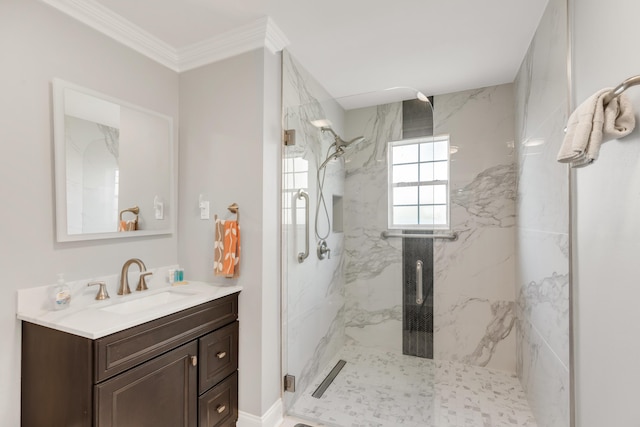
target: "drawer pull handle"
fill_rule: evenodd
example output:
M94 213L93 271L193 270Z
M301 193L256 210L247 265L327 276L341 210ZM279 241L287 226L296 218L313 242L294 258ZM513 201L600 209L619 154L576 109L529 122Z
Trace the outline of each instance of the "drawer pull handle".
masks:
M223 413L226 409L226 406L225 405L221 405L216 408L217 413L219 414Z
M190 356L190 361L192 365L193 366L197 366L197 356Z
M218 359L223 359L227 354L226 352L222 351L220 353L219 351L216 355Z

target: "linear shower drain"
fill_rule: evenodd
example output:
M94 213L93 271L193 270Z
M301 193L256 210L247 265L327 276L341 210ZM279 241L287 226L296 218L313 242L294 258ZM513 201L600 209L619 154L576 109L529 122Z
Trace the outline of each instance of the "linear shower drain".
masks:
M320 398L331 384L342 369L346 365L346 361L340 359L331 371L311 396L315 398Z

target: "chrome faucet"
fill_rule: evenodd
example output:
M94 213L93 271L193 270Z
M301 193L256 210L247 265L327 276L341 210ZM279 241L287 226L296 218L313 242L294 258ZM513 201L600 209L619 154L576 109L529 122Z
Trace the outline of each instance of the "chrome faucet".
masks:
M134 263L138 265L141 272L146 272L146 266L140 259L134 258L127 260L124 264L122 268L120 280L120 285L117 294L122 295L130 294L131 292L129 285L128 278L128 270L130 265ZM140 279L144 281L144 275Z

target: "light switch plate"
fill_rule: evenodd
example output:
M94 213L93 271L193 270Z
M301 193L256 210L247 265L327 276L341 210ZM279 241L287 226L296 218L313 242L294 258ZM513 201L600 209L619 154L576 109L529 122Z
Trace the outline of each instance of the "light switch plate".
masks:
M163 210L164 206L165 205L161 202L157 202L159 203L155 204L155 219L158 220L163 220L164 218Z
M210 202L208 201L204 201L200 203L200 219L205 220L209 219L210 217Z

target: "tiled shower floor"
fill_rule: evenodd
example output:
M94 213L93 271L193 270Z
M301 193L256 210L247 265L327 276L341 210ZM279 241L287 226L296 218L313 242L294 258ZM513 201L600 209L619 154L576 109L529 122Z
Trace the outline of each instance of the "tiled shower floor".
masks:
M537 427L521 386L516 376L505 372L451 362L425 359L373 349L346 345L296 402L289 414L312 421L313 425L348 427L393 427L398 426L419 427ZM340 358L348 362L322 397L317 399L310 396Z

